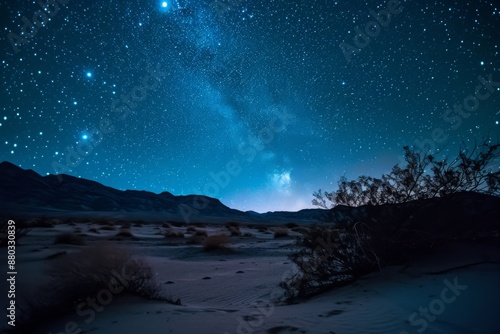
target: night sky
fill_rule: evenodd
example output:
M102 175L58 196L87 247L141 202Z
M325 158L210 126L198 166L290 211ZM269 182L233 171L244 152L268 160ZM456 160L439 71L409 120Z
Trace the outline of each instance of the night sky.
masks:
M0 161L6 160L42 174L64 173L94 180L115 188L170 192L177 195L198 193L216 197L230 207L261 212L271 210L296 210L311 206L312 193L319 188L332 191L341 175L353 178L361 174L378 176L399 162L402 146L423 143L446 147L443 152L456 151L457 144L500 134L500 51L500 3L496 1L408 1L398 4L393 1L197 0L80 1L62 0L42 16L37 1L1 1ZM388 21L386 9L394 11Z

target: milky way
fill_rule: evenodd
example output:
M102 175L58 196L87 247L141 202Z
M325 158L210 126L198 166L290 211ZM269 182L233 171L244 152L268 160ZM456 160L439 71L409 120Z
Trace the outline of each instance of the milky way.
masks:
M500 6L496 1L330 1L211 0L185 1L74 1L70 0L2 1L1 6L2 37L1 41L0 158L44 174L65 173L91 179L116 188L171 192L176 195L197 193L217 197L228 206L245 210L295 210L311 206L312 192L320 188L332 191L341 175L350 178L363 174L378 176L399 162L403 144L432 148L446 147L443 152L456 151L459 144L499 134L500 102L499 44Z

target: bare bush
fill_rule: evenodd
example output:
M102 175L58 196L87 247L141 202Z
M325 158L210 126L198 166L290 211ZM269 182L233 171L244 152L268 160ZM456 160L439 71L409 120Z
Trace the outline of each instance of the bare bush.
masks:
M135 237L130 229L131 228L121 228L115 236L115 238L121 238L119 239L126 238L135 238Z
M312 204L325 208L330 208L339 205L353 206L370 205L377 205L389 203L404 203L414 200L448 196L463 191L476 192L500 196L500 171L490 168L500 156L500 144L492 144L486 139L481 145L476 144L470 149L463 145L454 159L450 160L446 157L438 161L434 155L427 152L419 152L417 148L404 147L405 166L395 165L390 173L384 175L380 178L375 178L368 176L361 176L356 180L348 180L343 176L338 183L338 189L333 192L324 192L320 190L313 194L314 198Z
M184 233L182 231L178 231L171 229L164 231L164 236L167 238L182 238L184 237Z
M231 236L241 236L241 232L238 227L230 226L229 225L228 229L231 234Z
M92 232L93 233L98 234L100 233L98 229L97 228L97 227L92 226L88 228L88 232Z
M23 219L14 219L14 224L9 224L9 219L5 218L0 218L0 247L6 247L8 244L9 236L9 226L13 226L15 227L15 243L19 243L19 240L27 234L31 230L28 226L27 222ZM14 232L14 229L11 227L10 230Z
M30 225L30 227L49 228L53 228L55 224L55 221L45 216L43 216L33 221Z
M63 232L65 233L58 234L54 240L54 244L58 244L77 245L82 245L86 244L81 234L72 233L68 232Z
M287 237L289 234L289 232L287 228L286 228L279 227L274 229L274 238L278 238Z
M345 285L378 268L380 264L378 256L373 250L370 239L362 225L357 225L351 230L345 230L318 228L313 228L298 239L297 245L301 248L289 255L289 259L295 263L299 270L296 274L281 282L280 286L285 289L285 293L288 299L308 297L332 288Z
M210 251L223 249L227 248L227 244L229 243L229 239L227 235L223 234L219 234L217 235L213 235L206 238L203 242L203 247L205 251Z
M171 301L161 295L159 286L155 281L152 269L143 259L135 258L127 249L114 247L108 244L98 244L82 248L79 252L71 253L53 260L46 272L50 280L39 291L37 297L31 300L28 307L22 309L24 320L19 322L23 328L15 328L21 333L26 333L40 322L44 322L48 319L63 315L74 310L89 298L94 298L102 291L108 291L114 298L120 294L133 294L149 299Z

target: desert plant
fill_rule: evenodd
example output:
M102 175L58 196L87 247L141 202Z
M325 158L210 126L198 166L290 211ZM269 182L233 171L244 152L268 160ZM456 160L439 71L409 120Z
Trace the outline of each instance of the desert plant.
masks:
M106 219L98 219L100 220L96 220L94 223L101 226L112 226L115 224L111 221Z
M50 228L54 227L55 223L54 220L51 219L45 216L43 216L33 221L30 225L30 227L49 228Z
M285 293L288 299L308 297L332 288L345 285L354 281L380 267L380 261L370 242L370 238L365 231L366 227L360 224L355 226L352 230L345 230L318 228L313 228L298 239L297 244L300 248L288 256L297 266L300 271L280 283L281 287L285 289Z
M130 228L121 228L115 236L115 238L135 238L135 237L131 231Z
M113 231L117 229L114 226L110 225L105 225L103 226L102 226L98 229L100 230L107 231L105 230L109 231Z
M88 228L88 232L90 232L98 234L100 233L98 229L96 228L98 227L92 226Z
M500 144L492 144L486 139L481 145L476 144L469 150L465 144L460 150L458 154L451 162L446 157L438 161L435 155L428 152L421 152L417 148L403 147L404 153L405 166L395 165L390 173L382 175L381 179L368 176L361 176L356 180L352 180L342 177L338 183L338 189L333 192L323 192L321 189L313 194L314 198L312 203L320 207L328 208L340 205L352 206L375 205L390 203L404 203L414 200L448 196L455 193L466 191L472 191L500 196L500 173L498 169L494 170L490 168L500 156Z
M31 230L28 226L27 222L23 219L17 219L11 220L15 223L9 223L10 219L4 218L0 218L0 247L4 247L8 246L9 236L9 229L11 234L14 230L15 239L13 240L17 245L20 239L26 235ZM15 228L11 227L14 226Z
M171 300L162 296L159 285L155 281L152 269L144 260L134 257L127 249L114 247L109 244L97 244L83 248L78 252L70 253L52 260L49 268L46 272L50 281L42 286L35 298L30 298L28 306L21 309L23 321L19 321L20 326L16 326L17 333L29 333L38 324L56 316L60 316L76 310L78 306L90 298L96 298L103 291L114 298L124 294L137 295L144 298L171 302Z
M206 238L203 242L203 249L206 251L210 251L224 249L226 248L228 243L229 243L229 239L227 235L223 234L219 234L217 235L213 235Z
M205 230L197 229L196 229L193 234L193 236L198 237L207 237L207 232Z
M227 224L226 222L226 226L227 228L231 227L234 227L239 229L241 224L237 222L228 222Z
M241 230L240 232L239 228L233 226L229 226L228 229L231 234L231 236L241 236Z
M182 231L178 231L170 229L168 230L166 230L163 235L167 238L182 238L184 237L184 233Z
M289 232L287 228L278 227L274 229L274 238L276 238L287 237L289 234Z
M306 227L296 227L291 229L293 230L291 231L303 234L305 234L309 232L309 229Z
M58 244L77 245L83 245L85 244L84 240L81 235L81 234L72 233L68 232L64 232L57 235L54 241L54 244Z

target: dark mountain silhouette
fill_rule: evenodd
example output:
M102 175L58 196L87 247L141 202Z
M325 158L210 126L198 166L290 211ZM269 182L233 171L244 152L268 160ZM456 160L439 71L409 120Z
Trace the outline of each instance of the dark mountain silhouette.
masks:
M500 225L500 198L483 194L464 192L447 197L413 201L408 203L353 207L339 206L329 210L319 209L306 209L295 212L269 212L260 214L252 211L244 212L227 207L217 199L200 195L176 196L168 192L157 194L146 191L127 190L123 191L108 187L97 182L63 174L42 176L30 169L26 170L8 162L1 162L0 167L0 216L21 217L39 217L43 215L57 217L113 217L123 219L163 220L195 222L227 222L231 221L263 223L319 223L332 222L351 225L357 222L366 222L373 228L389 229L406 223L413 229L430 232L440 232L445 229L461 230L464 234L473 226L475 231L491 231Z
M183 221L188 217L189 221L204 221L208 220L229 221L283 221L292 219L309 222L318 222L326 217L327 210L313 209L290 213L274 213L260 214L253 212L244 212L227 207L217 199L200 195L176 196L168 192L157 194L146 191L127 190L123 191L108 187L97 182L63 174L42 176L30 169L26 170L8 162L1 162L0 167L0 213L4 215L38 216L42 215L59 216L87 216L91 215L104 216L137 217Z

